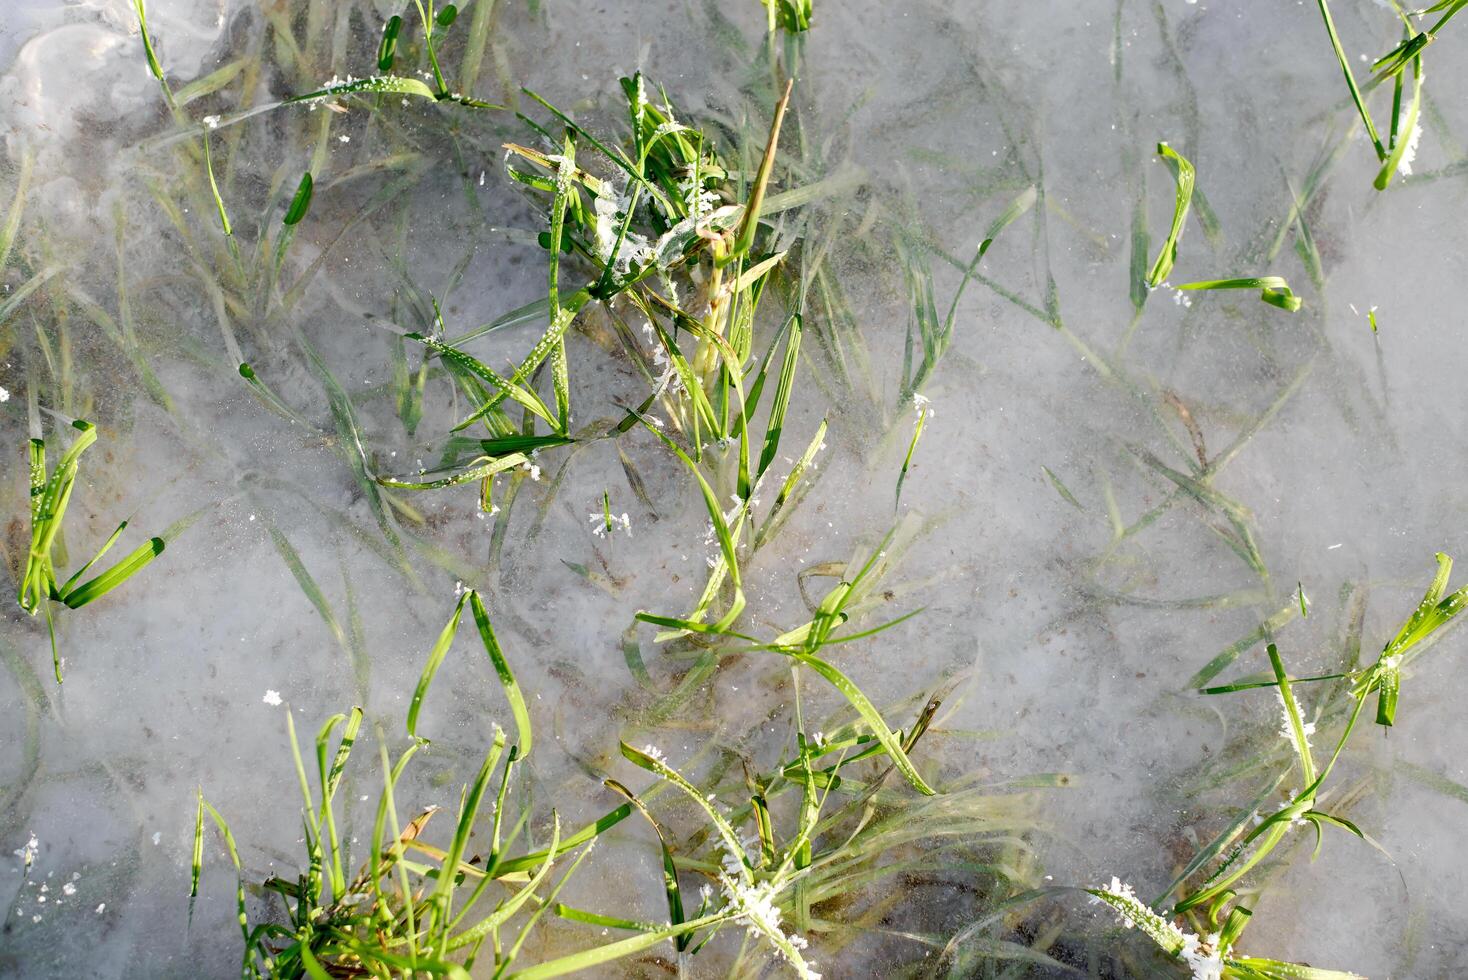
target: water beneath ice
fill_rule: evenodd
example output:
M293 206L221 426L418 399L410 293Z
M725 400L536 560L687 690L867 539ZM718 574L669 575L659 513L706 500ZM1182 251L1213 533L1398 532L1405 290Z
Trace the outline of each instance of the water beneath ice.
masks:
M911 307L904 266L926 241L966 261L991 222L1030 185L1040 202L1001 233L957 306L954 342L925 390L933 409L897 508L918 535L888 580L891 613L926 610L885 635L838 649L840 666L900 717L944 684L954 689L915 761L941 783L1065 774L1032 796L1042 883L1088 885L1119 876L1149 896L1289 763L1268 691L1207 698L1186 691L1188 677L1274 616L1278 644L1297 675L1338 670L1355 615L1372 658L1431 579L1433 553L1468 554L1467 347L1454 339L1462 308L1466 40L1449 31L1430 49L1426 118L1412 178L1382 194L1314 4L1257 1L817 2L796 91L801 141L852 188L821 214L839 223L828 259L848 296L869 367L843 379L812 339L787 426L801 447L824 416L831 436L814 488L781 534L746 567L749 628L766 636L804 621L797 572L869 548L894 521L893 486L912 428L897 391ZM636 498L610 442L549 463L499 516L480 515L472 486L403 495L422 519L398 514L413 575L384 558L383 533L336 445L325 388L295 338L313 344L354 405L373 464L405 472L463 411L434 378L415 438L392 404L393 324L415 326L408 290L444 295L444 318L462 330L529 303L545 289L534 215L502 170L500 144L527 131L504 111L445 125L445 107L255 118L217 159L240 240L252 248L258 214L275 215L315 153L317 196L287 261L280 291L320 264L290 312L219 295L218 227L197 166L186 174L127 0L10 2L0 27L1 202L24 182L24 222L3 276L6 295L46 277L0 324L5 565L14 577L26 546L26 432L78 415L100 423L66 525L73 557L96 546L123 516L143 535L198 514L158 561L105 600L57 619L66 683L53 683L45 624L11 609L0 626L0 913L0 975L225 977L237 969L233 873L212 839L199 903L187 902L196 786L229 818L251 879L296 871L300 818L283 713L305 734L354 702L399 745L409 695L460 582L483 591L530 702L538 737L528 785L538 807L578 824L615 805L600 778L628 772L615 743L655 740L677 761L735 742L765 761L788 740L787 670L748 656L721 668L676 724L647 725L649 694L627 668L622 638L639 608L679 615L703 589L705 514L684 469L644 434L625 441L652 505ZM1382 847L1334 833L1312 864L1307 830L1259 885L1245 951L1383 978L1468 975L1467 876L1463 643L1450 633L1405 679L1397 728L1358 730L1329 800ZM520 85L612 131L618 77L641 67L688 115L759 131L770 105L758 3L498 2L474 95L542 117ZM391 4L153 0L149 22L174 88L224 68L241 75L180 110L191 120L280 99L302 79L362 73ZM495 722L510 724L497 687L465 629L419 723L435 740L400 795L404 810L453 802ZM1306 300L1295 316L1258 302L1255 292L1153 293L1135 321L1129 271L1139 202L1154 255L1172 210L1173 179L1151 150L1167 139L1194 162L1212 224L1190 218L1173 281L1278 273ZM947 888L914 888L860 943L811 951L828 976L920 975L931 946L982 914L953 876ZM1138 936L1118 932L1081 898L1058 900L1005 935L1091 976L1155 970ZM572 890L571 904L652 918L662 914L656 855L641 827L615 835ZM571 341L573 402L588 422L641 397L640 381L593 309ZM1156 464L1192 474L1202 458L1255 544L1267 577L1240 559L1219 506L1178 493ZM1355 0L1335 10L1349 56L1373 57L1396 39L1386 5ZM376 738L344 789L349 836L370 831ZM318 434L265 410L237 375L235 347ZM542 326L499 330L472 348L492 364L518 357ZM658 651L647 628L637 634L656 692L670 691L689 663ZM588 527L605 489L634 532L600 539ZM326 600L338 638L283 557L283 540ZM1245 644L1223 679L1268 669L1262 644ZM941 313L959 273L930 256ZM277 26L308 6L294 22L305 49L290 51ZM627 960L606 975L653 975L652 961ZM1008 975L1076 975L1020 960ZM1306 618L1288 613L1299 587L1313 600ZM526 956L566 944L546 934Z

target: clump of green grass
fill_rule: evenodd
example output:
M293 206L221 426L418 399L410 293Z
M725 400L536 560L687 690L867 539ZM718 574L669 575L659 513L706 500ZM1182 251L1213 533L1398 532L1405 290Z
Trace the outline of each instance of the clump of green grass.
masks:
M448 455L436 470L408 477L383 477L384 485L426 490L481 480L483 499L491 499L490 481L500 472L529 467L540 452L593 438L621 436L661 398L679 429L688 431L694 458L702 458L705 444L738 439L762 392L770 350L746 398L743 370L750 353L755 312L767 278L783 256L754 247L788 93L776 107L765 155L743 203L725 203L737 190L721 157L705 133L679 122L664 92L661 106L649 99L646 81L639 75L623 80L631 133L621 146L599 140L553 106L540 101L565 128L559 139L536 123L538 135L561 150L556 154L508 143L510 177L550 199L540 243L548 255L547 300L537 306L549 319L547 330L509 375L501 374L460 347L492 326L451 341L415 331L405 336L427 348L476 407L452 432L483 426L486 437L464 445L478 450L468 457ZM653 390L634 415L596 434L573 431L566 336L577 315L593 300L611 306L619 299L644 319L661 375L648 374ZM680 305L679 288L692 288L688 275L696 267L707 272L708 313L693 317ZM591 274L580 288L563 289L567 254L589 265ZM589 149L612 174L599 177L577 158ZM792 372L799 331L798 319L788 328L787 364ZM537 390L535 379L548 365L552 392L549 400ZM773 431L778 435L783 406L777 394ZM523 413L519 424L505 412L511 403ZM766 467L779 438L760 454ZM638 349L635 360L647 370L647 355ZM748 455L745 445L745 481L750 480Z
M113 591L152 562L165 549L164 537L154 537L105 570L85 581L81 580L121 537L129 522L122 521L92 558L86 561L66 581L59 581L55 563L65 560L61 526L76 483L81 456L97 439L97 429L88 421L74 420L71 426L77 434L49 472L45 440L35 437L29 442L30 542L18 596L20 607L32 616L44 612L51 641L55 681L62 683L61 659L56 642L52 605L56 602L69 609L80 608Z
M298 226L310 208L328 156L330 122L323 117L310 138L316 144L309 163L287 199L282 170L270 182L269 208L256 224L250 246L244 224L231 219L228 202L240 136L230 128L264 113L288 106L327 107L333 115L357 104L379 109L389 99L413 99L476 110L503 108L462 93L451 84L438 58L441 42L457 20L457 5L436 6L434 0L412 0L418 14L422 53L432 85L409 73L391 74L405 32L402 17L395 14L386 24L376 66L382 74L333 76L328 80L307 82L303 93L229 113L194 116L189 104L213 95L241 76L258 72L259 66L231 65L174 92L159 61L148 29L144 0L134 0L150 73L158 78L175 130L151 142L160 145L188 143L183 153L195 166L201 162L208 189L188 188L196 206L206 204L216 216L227 254L205 271L200 262L192 263L206 290L217 293L216 306L235 364L242 361L227 323L228 312L246 310L270 326L296 303L320 267L319 258L286 290L278 288ZM290 19L280 10L266 11L283 52L296 52L279 67L293 69L299 78L307 72L307 62ZM193 237L184 218L193 208L180 208L156 185L150 185L156 198L193 251ZM465 55L477 51L480 58L488 25L480 13L490 4L479 4ZM217 171L212 143L218 137L226 142L226 164ZM470 87L479 74L477 61L462 70L464 85ZM364 218L395 195L381 195L357 219ZM315 6L306 26L321 28ZM321 39L306 38L304 48L318 47ZM279 228L272 228L269 217L281 212ZM196 139L202 159L193 155Z
M636 801L670 788L692 805L703 825L680 852L676 838L641 804L661 846L670 920L666 927L580 909L557 909L567 919L642 933L625 941L627 948L687 936L690 956L723 928L743 928L756 948L762 947L800 976L812 976L818 964L809 961L808 940L813 932L823 933L828 950L869 936L903 900L903 890L885 885L893 877L906 881L943 880L945 872L960 867L976 870L986 898L997 903L1035 884L1027 836L1037 825L1029 797L960 777L937 792L918 772L911 758L922 739L934 730L944 693L919 701L911 724L895 729L825 651L878 635L906 617L866 629L842 630L846 624L886 599L876 584L899 546L890 535L863 558L840 570L814 570L838 578L806 623L764 642L731 630L723 630L724 656L774 653L786 658L790 676L788 706L793 742L770 768L756 770L746 759L743 776L712 785L696 782L654 745L621 744L622 757L660 779L639 797L608 783ZM814 673L844 701L843 722L819 731L806 712L805 678ZM985 937L991 952L1055 964L1029 948ZM602 962L603 951L591 950L546 966L584 966ZM689 874L706 879L697 910L687 901ZM737 975L759 968L743 952L733 971ZM645 612L638 619L658 626L678 623ZM842 908L853 921L835 920L833 908ZM909 786L886 788L900 777ZM1042 779L1027 785L1054 785Z
M433 647L409 709L407 727L413 742L392 761L385 743L379 747L384 786L377 805L369 854L355 873L348 876L351 848L340 840L336 796L363 720L360 708L330 717L315 736L316 787L311 786L289 711L286 716L304 803L305 867L295 879L269 878L262 887L284 901L286 926L272 919L250 926L240 855L225 818L199 792L190 895L196 897L202 868L206 811L216 826L240 878L236 903L245 946L242 968L245 977L404 976L417 974L466 978L487 944L498 976L515 961L534 924L587 855L598 834L631 813L627 806L572 834L562 836L558 818L553 819L550 847L511 858L507 851L525 829L524 821L506 822L505 801L515 767L529 756L533 736L523 697L496 639L481 598L471 590L461 596L451 620ZM434 676L450 646L466 605L470 606L485 647L516 719L517 739L510 747L498 725L477 776L463 788L452 837L444 848L431 845L423 835L438 808L428 808L403 825L393 792L414 754L429 741L417 733L417 718ZM473 841L488 794L494 793L487 853L476 853ZM546 887L557 857L578 850L563 877ZM506 949L501 929L514 936ZM517 930L510 925L522 910Z
M1444 0L1420 11L1408 12L1393 4L1403 28L1403 41L1371 65L1374 75L1363 91L1357 80L1341 44L1327 0L1318 0L1321 16L1352 100L1381 166L1373 182L1377 190L1385 190L1397 174L1410 176L1421 131L1420 120L1424 75L1422 51L1466 4L1463 0ZM1388 126L1384 138L1367 105L1371 91L1388 81L1392 82L1392 99ZM1411 19L1434 13L1441 15L1429 28L1419 29ZM1410 99L1404 104L1404 73L1410 65L1413 77Z
M384 779L367 856L350 875L351 847L341 842L338 792L363 720L360 708L328 718L315 737L314 787L289 714L287 719L303 801L305 861L295 878L269 877L262 890L284 903L284 916L250 924L240 851L226 820L200 793L197 804L190 895L196 897L204 863L206 815L215 826L238 877L236 904L244 943L243 976L276 978L417 975L467 977L478 961L491 959L494 976L553 977L594 968L666 944L691 957L724 929L744 929L802 977L816 977L801 930L813 927L813 910L891 875L944 871L955 854L990 846L1005 856L989 873L1005 893L1031 862L1020 837L1034 825L1027 796L960 784L941 804L899 802L882 789L889 773L899 772L929 793L907 759L932 724L941 702L930 698L907 729L892 730L835 670L803 651L873 633L831 637L876 562L875 556L854 579L835 588L811 623L769 644L835 681L857 709L859 722L825 733L808 734L796 683L794 749L761 774L746 771L744 795L731 804L692 783L657 748L619 744L622 757L659 780L640 795L611 777L604 784L627 801L574 833L564 835L553 817L549 847L510 857L513 844L526 833L530 815L505 808L513 772L529 755L533 736L525 701L477 593L465 592L430 652L408 712L407 730L413 741L393 762L384 743L379 752ZM468 607L515 719L516 741L510 745L498 725L479 773L464 787L450 838L442 845L430 843L431 808L402 823L394 793L411 758L428 741L418 731L419 712ZM611 914L566 905L557 896L603 834L635 812L646 818L657 839L668 914L666 922L630 920L622 908ZM624 939L593 940L579 951L524 966L527 939L548 910L561 920L632 934ZM683 796L700 816L698 830L682 845L652 809L653 802L665 790ZM930 836L937 844L897 864L886 857ZM576 853L554 882L551 873L560 857ZM705 881L693 899L686 888L691 876ZM783 813L792 821L785 834L777 829ZM879 918L892 903L886 901L869 914Z
M767 11L769 32L773 33L777 28L791 34L797 34L810 29L813 13L813 0L761 0Z
M548 256L547 299L533 307L550 321L545 332L512 372L503 375L461 348L494 324L451 341L416 331L405 336L426 348L475 407L452 431L439 466L419 474L378 478L385 486L427 490L478 481L486 510L490 510L495 477L511 470L538 474L542 452L624 435L639 424L681 458L696 478L719 548L704 596L686 621L701 623L727 581L732 593L719 624L731 625L744 608L738 549L759 547L800 493L801 479L825 440L823 424L794 464L759 527L750 528L757 493L779 457L790 399L795 386L804 324L799 292L761 355L755 349L756 318L787 253L761 218L777 206L771 197L781 125L791 96L789 83L774 108L757 169L743 187L707 133L681 122L665 92L655 101L643 76L622 79L629 131L619 144L597 138L563 112L533 94L563 128L559 136L532 122L542 140L559 147L559 154L508 143L508 174L549 205L540 244ZM611 313L623 349L644 374L650 390L619 422L573 428L567 333L579 312L598 301ZM562 287L570 270L588 269L579 289ZM478 440L456 435L471 427L484 429ZM549 374L549 396L537 388L537 377ZM641 320L641 341L627 319ZM721 502L731 496L738 502L730 511Z
M1281 704L1280 734L1291 746L1297 777L1302 786L1272 813L1250 808L1205 847L1201 849L1165 891L1150 903L1143 903L1131 888L1114 878L1109 886L1086 890L1150 938L1163 951L1191 968L1194 976L1270 980L1352 978L1354 974L1236 953L1236 946L1254 911L1243 903L1243 879L1285 842L1293 829L1307 827L1315 832L1317 856L1327 828L1338 828L1366 841L1371 839L1351 821L1326 809L1327 783L1368 701L1376 699L1376 724L1389 727L1395 723L1402 669L1424 651L1429 640L1468 606L1468 586L1446 593L1453 561L1439 553L1437 573L1414 612L1387 643L1374 663L1348 672L1292 679L1274 642L1267 647L1271 670L1267 677L1247 677L1226 685L1201 689L1206 696L1272 688ZM1351 708L1327 760L1321 765L1309 741L1316 732L1294 690L1305 683L1340 683ZM1277 787L1291 774L1284 771L1272 783ZM1165 914L1161 910L1175 892L1178 896ZM1205 872L1199 883L1188 889L1187 882ZM1175 922L1183 916L1194 932Z
M823 597L811 622L766 641L732 630L727 622L710 624L640 611L636 617L641 621L678 630L735 637L751 644L751 650L778 653L811 670L826 681L846 699L867 724L894 766L916 791L932 796L934 791L918 772L876 707L854 682L829 661L819 656L823 648L873 636L918 614L917 610L869 629L847 635L837 635L837 631L849 618L848 610L870 587L869 579L885 557L885 547L893 536L889 533L849 580L843 580ZM738 568L731 557L726 557L732 567Z

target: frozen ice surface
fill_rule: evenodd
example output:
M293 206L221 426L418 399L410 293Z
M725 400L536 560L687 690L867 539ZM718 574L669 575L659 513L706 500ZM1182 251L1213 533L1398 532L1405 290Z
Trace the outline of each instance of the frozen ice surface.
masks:
M1054 884L1096 885L1118 876L1149 898L1263 783L1232 768L1267 752L1287 764L1269 691L1201 699L1186 679L1290 603L1299 582L1314 604L1276 632L1291 669L1301 676L1336 669L1354 615L1370 658L1417 602L1437 552L1468 555L1462 320L1468 36L1448 31L1430 48L1429 109L1411 181L1373 191L1374 158L1356 123L1314 4L1260 0L892 3L818 1L797 90L805 141L862 180L829 247L870 355L870 379L844 389L811 339L787 428L801 447L823 416L831 429L815 489L779 537L745 568L752 626L764 636L804 620L798 570L850 558L886 530L911 421L896 395L910 306L897 230L966 261L991 222L1029 185L1043 190L1035 209L1001 233L958 305L955 340L925 390L932 409L899 509L923 529L890 579L892 613L927 609L882 637L841 649L840 664L882 706L956 685L949 712L916 755L924 770L1001 785L1045 772L1065 776L1037 794L1039 862ZM13 572L26 546L23 450L30 403L101 422L65 530L74 555L95 546L123 516L150 534L197 510L198 521L124 589L58 623L66 684L51 681L45 624L11 611L0 626L1 974L20 976L226 976L238 969L232 872L213 848L191 924L187 896L196 785L229 817L250 875L295 874L300 822L283 712L304 734L354 702L396 739L416 678L460 584L483 592L537 724L530 785L571 826L616 805L599 778L617 770L616 740L655 743L677 763L745 732L787 695L786 674L746 657L713 675L693 725L645 736L635 717L650 699L628 671L620 644L636 610L682 613L703 589L706 516L684 470L644 434L625 441L653 506L639 502L610 443L544 462L541 480L523 482L500 545L470 486L402 496L423 518L413 580L383 556L377 520L340 454L323 385L292 336L300 330L354 401L371 460L383 471L410 473L464 408L435 377L416 438L405 432L391 401L393 336L383 325L416 326L403 285L440 296L466 261L443 310L452 335L544 295L533 213L502 172L498 144L527 136L506 112L481 117L456 145L404 111L388 125L357 111L328 119L332 140L263 116L214 148L243 240L269 205L271 223L315 151L326 161L280 288L321 260L314 279L287 315L220 304L197 284L203 254L158 204L171 182L202 180L197 150L155 139L169 127L126 1L15 5L0 22L4 204L30 158L25 224L3 289L54 267L56 282L0 324L6 562ZM1395 730L1361 726L1331 798L1387 852L1337 833L1312 864L1307 829L1257 896L1244 950L1382 978L1468 975L1468 859L1460 832L1468 777L1461 639L1451 633L1407 677ZM476 96L533 111L521 84L613 130L617 76L643 68L692 120L765 118L744 93L763 37L759 4L541 2L502 3ZM464 629L419 720L433 742L398 795L404 810L453 803L495 724L512 724L488 665ZM1162 139L1190 157L1216 230L1190 219L1171 281L1283 274L1307 304L1293 317L1243 292L1195 292L1186 306L1154 294L1135 323L1128 275L1137 207L1154 255L1172 210L1173 179L1151 150ZM175 87L235 63L281 58L257 4L154 0L149 20ZM866 942L812 954L831 976L883 975L924 959L926 948L896 933L951 934L975 914L958 889L915 891ZM640 829L611 838L566 900L662 916L657 857ZM614 416L646 391L593 308L570 343L577 421ZM1261 580L1229 545L1229 525L1161 477L1152 459L1189 473L1197 455L1222 464L1212 485L1238 506L1270 575ZM386 3L344 4L331 41L303 53L327 78L365 65ZM119 267L143 354L172 403L166 411L82 301L118 314ZM1361 2L1335 4L1346 51L1374 56L1394 32L1389 11ZM375 739L343 789L347 836L371 832ZM239 381L231 343L317 433L270 414ZM288 82L265 73L241 105L207 96L184 110L194 120L282 98ZM493 332L472 349L501 366L539 335L538 322ZM339 642L282 559L276 535L290 543L343 628ZM1314 283L1290 207L1329 160L1303 215L1325 276ZM659 654L644 629L641 649L661 690L687 665ZM592 534L605 490L634 533ZM788 737L784 719L743 750L768 761ZM1076 937L1107 924L1075 900L1065 921ZM932 258L940 313L959 276ZM1222 677L1268 669L1256 643ZM212 214L179 216L195 236L218 235ZM51 383L47 358L70 363L75 389ZM387 207L373 196L396 179L404 184Z

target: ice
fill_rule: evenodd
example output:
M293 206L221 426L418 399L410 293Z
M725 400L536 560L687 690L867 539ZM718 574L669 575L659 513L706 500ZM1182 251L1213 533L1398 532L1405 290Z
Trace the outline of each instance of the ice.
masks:
M866 353L832 353L833 318L814 309L780 454L758 506L767 506L822 418L830 425L807 498L743 570L749 631L767 638L807 622L835 567L867 554L896 520L905 529L869 625L925 606L921 616L829 654L901 726L938 690L946 703L914 757L925 776L1029 791L1036 863L1048 884L1128 883L1146 901L1261 790L1263 773L1230 768L1267 752L1285 769L1279 699L1269 689L1205 698L1183 689L1196 671L1308 593L1309 616L1284 615L1273 636L1296 676L1338 670L1356 617L1367 663L1415 606L1440 551L1464 558L1468 349L1460 342L1468 27L1430 46L1429 108L1387 193L1371 188L1378 164L1359 127L1313 3L817 2L794 96L801 121L781 150L825 155L822 173L854 182L807 230L792 211L780 235L831 234L825 245ZM234 83L181 109L195 128L177 141L126 1L17 5L0 24L1 213L26 174L25 212L0 303L43 271L53 276L0 325L5 563L14 570L28 546L23 440L61 415L100 423L65 524L71 571L127 517L126 549L193 513L197 519L136 579L90 606L56 615L67 680L55 687L45 623L14 613L0 624L0 855L0 908L9 908L0 970L35 976L233 976L239 957L233 871L209 828L204 883L190 922L187 894L197 787L229 820L250 880L297 874L301 821L285 712L306 744L326 717L361 704L368 720L341 795L345 839L372 833L379 727L395 751L424 658L464 589L481 593L536 724L536 750L513 794L577 827L620 803L600 779L628 777L619 739L701 774L727 753L720 807L740 804L739 757L767 766L790 741L788 664L764 653L728 657L671 726L641 720L694 662L630 628L637 610L680 616L695 604L719 549L696 484L649 432L544 451L526 464L516 495L482 510L475 485L412 493L381 519L359 484L312 346L353 404L366 464L395 475L434 465L442 435L472 407L437 373L411 432L390 389L400 331L429 331L436 299L450 339L547 295L538 219L503 170L501 143L536 140L508 114L384 97L379 117L286 107L234 124L233 114L375 68L376 26L341 14L286 68L258 4L153 0L149 22L174 89L243 57L268 66L247 93ZM1392 736L1363 722L1330 799L1391 855L1332 827L1318 862L1309 828L1291 831L1288 865L1265 877L1243 950L1373 976L1455 976L1467 971L1464 844L1463 641L1451 632L1406 674ZM473 96L537 113L522 84L611 137L625 124L616 78L641 66L690 120L762 137L771 98L760 4L660 5L502 4ZM515 724L467 618L417 722L430 740L398 793L405 820L433 804L452 808L494 729ZM937 955L910 936L950 936L984 914L954 871L839 949L819 930L801 931L826 976L885 975ZM989 224L1032 185L1042 190L1031 210L999 233L958 303L953 341L922 392L899 391L913 289L904 267L929 244L966 265ZM1164 139L1192 160L1216 230L1190 217L1169 283L1278 273L1306 302L1296 315L1259 303L1256 290L1154 293L1137 316L1129 268L1138 207L1150 262L1172 215L1173 181L1152 150ZM654 839L631 822L602 842L563 900L581 907L653 920L666 915ZM595 303L569 336L576 427L619 418L650 390ZM277 282L238 284L201 167L206 136L246 260L316 156L324 168ZM1056 898L1066 929L1048 953L1085 970L1089 951L1146 951L1080 898ZM1211 468L1268 567L1267 581L1246 567L1230 524L1161 473ZM465 346L498 371L519 358L545 327L534 317L501 326ZM1396 42L1389 10L1336 3L1347 51ZM807 730L833 732L849 720L838 697L803 679ZM79 899L38 914L26 882L77 871ZM239 377L240 357L308 427L274 415ZM936 313L945 316L961 273L930 251ZM1261 643L1248 643L1216 683L1270 669ZM1316 754L1333 747L1338 721L1306 720ZM1285 221L1327 162L1303 215L1311 245ZM924 424L899 500L893 491L917 418ZM630 672L623 634L636 639L652 688ZM402 567L380 524L412 530ZM795 925L752 892L750 906L786 932ZM610 239L624 199L594 203ZM1302 684L1294 692L1308 717L1326 689ZM719 976L719 950L690 962Z

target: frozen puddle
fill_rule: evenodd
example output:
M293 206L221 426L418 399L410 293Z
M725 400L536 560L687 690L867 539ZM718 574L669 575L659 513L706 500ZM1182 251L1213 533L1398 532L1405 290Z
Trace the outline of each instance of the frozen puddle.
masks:
M226 823L239 858L256 972L312 976L293 935L336 975L450 972L618 976L1292 976L1282 962L1375 977L1454 977L1468 972L1467 860L1457 831L1468 796L1455 577L1435 586L1435 554L1468 555L1459 433L1468 356L1453 335L1461 302L1465 40L1451 24L1403 75L1395 128L1391 80L1366 94L1387 163L1364 132L1316 5L1123 0L1065 5L821 3L804 32L798 3L779 6L772 36L761 4L643 6L478 0L433 21L433 59L414 5L154 0L146 14L164 85L151 72L132 2L22 3L0 25L5 160L0 181L0 397L6 566L21 600L0 627L1 975L234 976L245 948ZM1403 29L1382 4L1331 7L1347 61L1362 86ZM66 496L60 535L35 545L26 439L45 439L39 522ZM764 161L778 101L795 75L775 155ZM68 498L62 452L90 438ZM288 718L314 802L304 813ZM382 762L406 759L386 808ZM125 518L115 549L73 579Z

